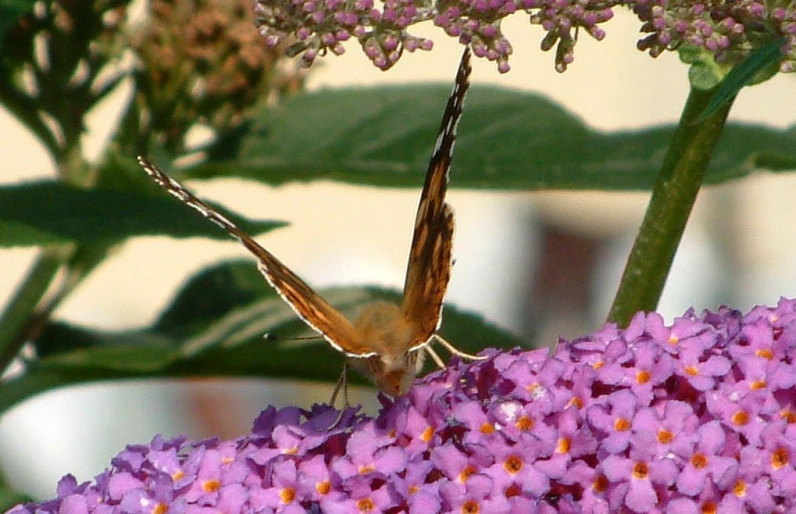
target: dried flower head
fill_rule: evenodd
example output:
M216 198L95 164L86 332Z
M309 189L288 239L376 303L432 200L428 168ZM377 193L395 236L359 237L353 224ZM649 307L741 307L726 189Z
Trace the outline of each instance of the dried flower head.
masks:
M393 401L383 398L384 408L375 420L348 409L338 427L328 430L338 413L326 405L309 410L268 408L256 419L252 434L233 441L210 440L189 444L183 439L166 441L157 436L149 445L129 445L94 482L79 484L70 475L61 480L54 501L17 506L8 514L171 513L233 512L336 513L381 512L567 512L793 512L796 507L796 364L796 300L782 300L776 308L757 307L745 315L727 308L697 316L690 311L667 327L658 314L636 314L627 330L608 325L594 334L569 342L562 341L552 356L547 350L500 352L487 350L488 360L468 364L456 363L419 381L407 396Z
M148 24L133 36L131 44L138 54L141 65L136 78L140 97L137 104L149 122L143 130L152 130L161 136L165 145L176 153L182 152L186 131L197 122L205 123L215 130L223 131L240 124L245 111L263 98L299 88L304 78L299 74L279 68L278 62L285 48L267 48L252 28L254 17L250 3L238 0L153 0Z

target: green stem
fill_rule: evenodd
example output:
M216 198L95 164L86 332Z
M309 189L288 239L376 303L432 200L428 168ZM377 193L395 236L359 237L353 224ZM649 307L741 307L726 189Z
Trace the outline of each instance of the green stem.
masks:
M624 271L619 287L607 320L625 327L637 311L652 311L656 309L674 258L712 155L724 127L732 102L730 101L704 120L696 122L717 90L700 90L692 88L663 164L655 183L649 205Z
M28 324L36 308L65 259L64 249L60 247L43 251L27 275L23 283L18 289L0 317L0 371L5 370L10 363L18 354L26 339L20 336L22 331Z
M42 120L38 114L36 103L30 98L20 92L11 85L0 80L0 104L6 108L24 125L30 130L47 149L51 156L55 157L59 153L61 146L49 127Z

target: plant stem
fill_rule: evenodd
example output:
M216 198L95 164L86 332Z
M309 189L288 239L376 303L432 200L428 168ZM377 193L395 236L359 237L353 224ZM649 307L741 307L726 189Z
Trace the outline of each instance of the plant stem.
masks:
M25 341L25 337L20 337L20 332L24 329L49 286L52 280L63 264L65 257L64 247L56 247L42 251L24 281L15 294L0 317L0 371L5 370L10 363L18 354Z
M674 258L712 155L721 134L733 102L730 101L704 120L696 122L717 89L701 90L692 88L663 164L655 183L648 208L628 260L616 295L607 320L625 327L637 311L652 311L656 309Z

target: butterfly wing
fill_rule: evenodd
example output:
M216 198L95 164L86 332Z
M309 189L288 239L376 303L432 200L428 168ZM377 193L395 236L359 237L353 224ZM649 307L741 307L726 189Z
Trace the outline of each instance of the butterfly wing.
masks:
M138 156L138 162L152 179L170 193L222 228L235 238L258 259L258 267L269 283L298 315L303 320L326 339L332 347L350 356L362 358L375 354L362 345L351 323L272 254L219 212L199 199L177 181L168 176L158 168L143 158Z
M469 48L464 51L458 70L453 90L449 98L442 120L439 134L430 162L416 217L402 302L402 315L416 330L407 350L414 350L427 344L440 325L443 300L449 281L454 227L453 212L445 200L449 171L458 123L461 116L464 99L469 86L470 66Z

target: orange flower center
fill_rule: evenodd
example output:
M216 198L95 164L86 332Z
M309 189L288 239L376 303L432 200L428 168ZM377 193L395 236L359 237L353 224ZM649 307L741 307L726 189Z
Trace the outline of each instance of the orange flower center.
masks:
M215 492L220 488L220 483L219 481L214 479L215 480L211 480L205 481L202 485L202 489L206 492L208 493Z
M756 356L769 360L772 360L774 356L772 351L769 349L759 349L755 352Z
M621 432L629 430L631 428L631 424L630 420L623 418L617 418L614 423L614 427L616 431Z
M295 497L295 490L292 488L285 488L280 491L280 497L281 501L285 504L292 502Z
M464 470L459 474L459 479L462 483L466 482L467 478L471 475L476 471L474 467L470 465L469 465L464 468Z
M690 460L692 465L697 469L704 469L708 464L708 458L703 454L697 453L692 456Z
M771 463L772 467L776 470L781 468L787 465L789 461L788 451L785 448L779 447L772 454L771 459Z
M522 416L516 421L515 425L518 429L523 431L527 431L533 428L534 424L533 419L528 416Z
M479 514L480 510L480 506L477 501L472 500L468 500L462 505L461 510L461 514Z
M610 483L607 478L603 475L597 476L592 485L593 490L601 493L606 491L608 488Z
M747 487L746 483L742 480L738 480L734 486L733 490L734 494L738 497L743 497L746 493Z
M738 426L742 426L746 425L749 421L749 416L747 412L743 411L738 411L733 415L731 419L734 424Z
M373 501L369 498L365 498L358 501L357 506L360 512L371 512L375 510L375 505Z
M331 485L330 481L326 481L318 482L315 487L318 492L323 495L328 494L331 489Z
M717 511L717 506L714 502L710 501L707 501L702 505L700 510L701 514L715 514Z
M523 461L519 456L515 455L510 455L504 463L504 469L510 474L514 475L518 473L522 469L523 465Z

